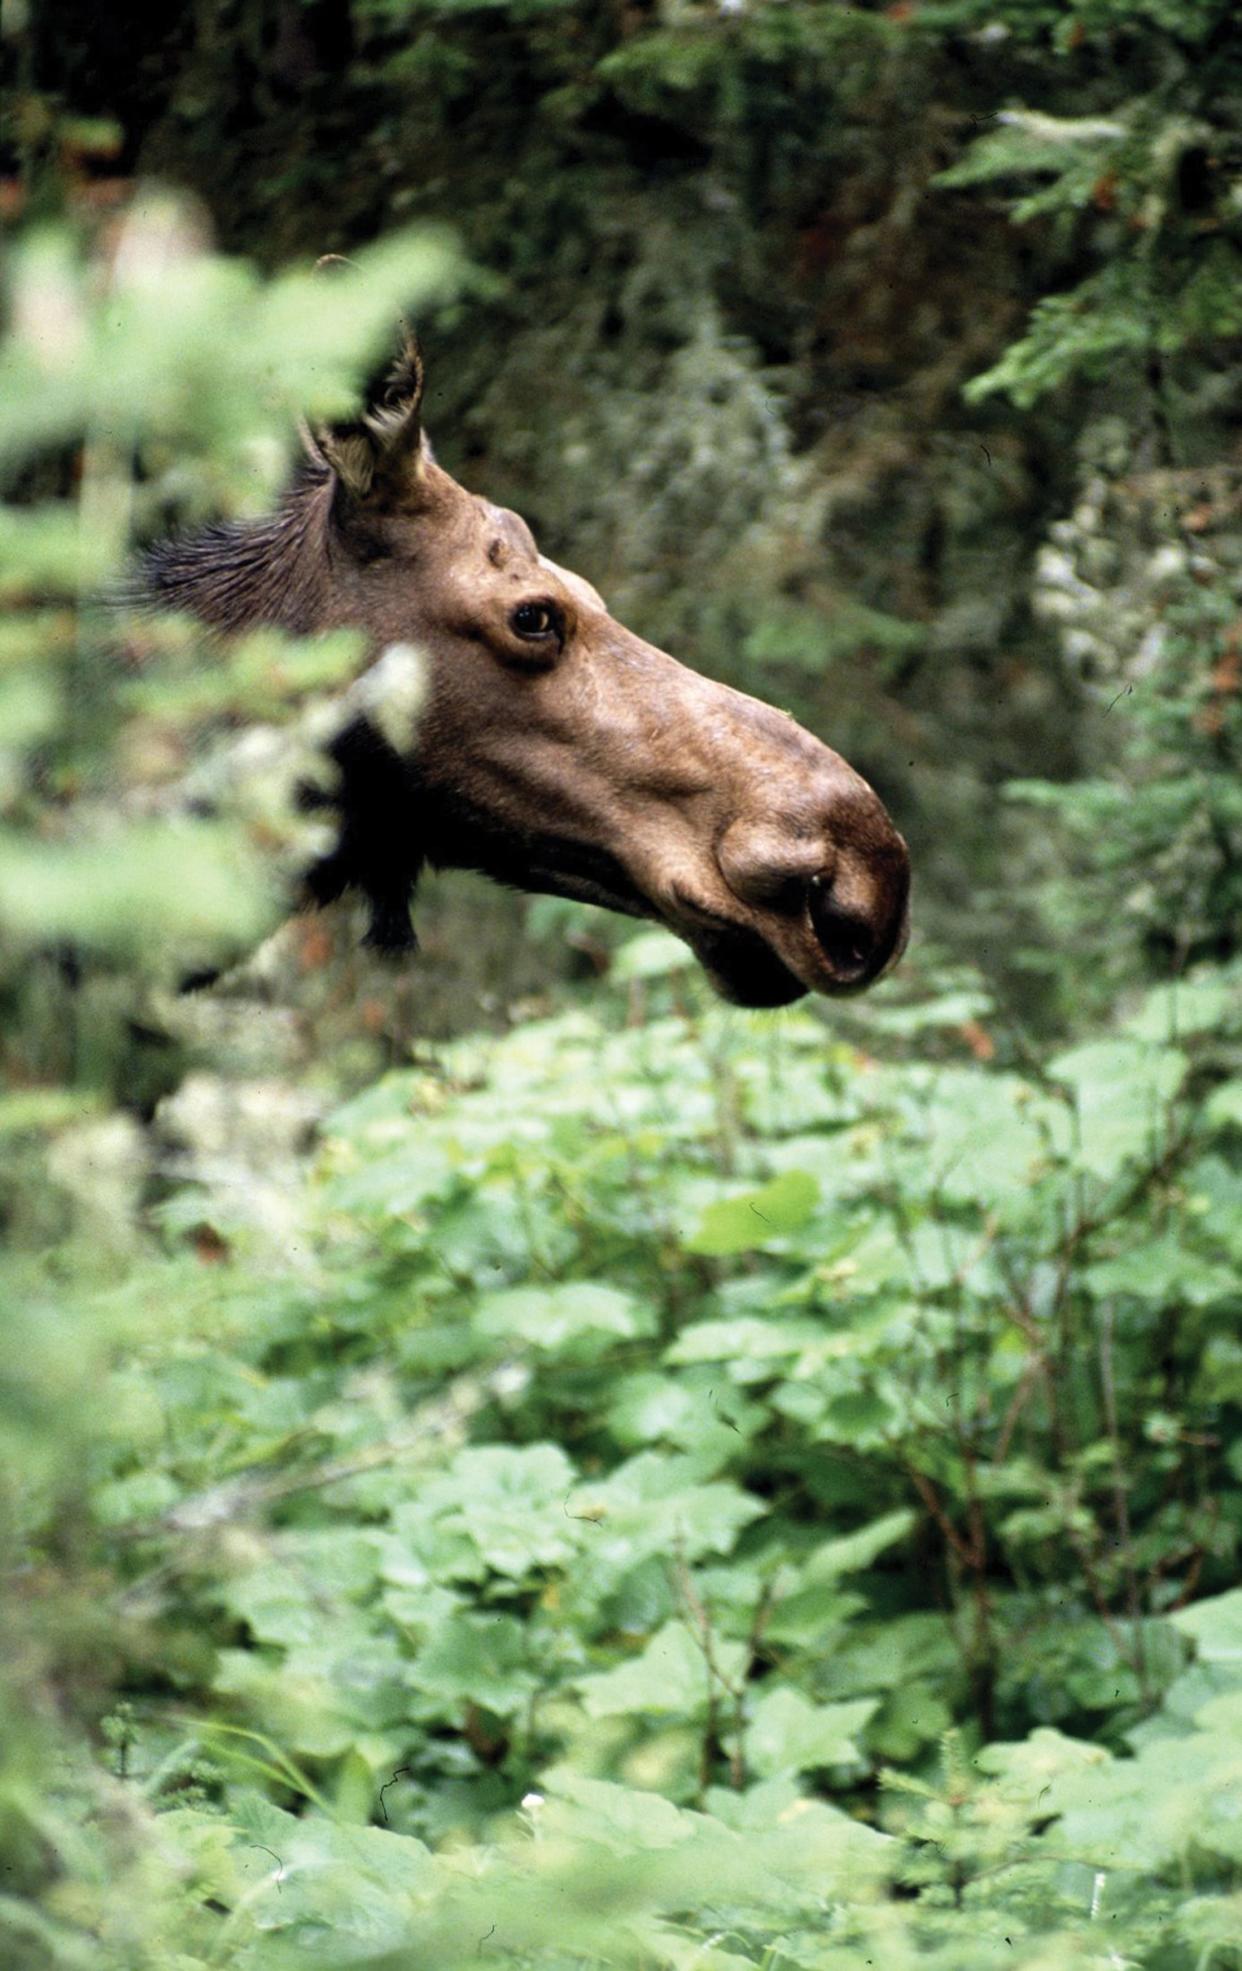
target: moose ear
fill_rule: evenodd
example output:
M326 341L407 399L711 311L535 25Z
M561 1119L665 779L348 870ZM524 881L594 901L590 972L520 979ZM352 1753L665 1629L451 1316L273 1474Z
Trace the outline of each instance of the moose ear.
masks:
M406 331L402 349L386 381L358 420L320 429L315 435L315 447L353 498L397 505L409 503L415 494L423 469L423 442L421 408L424 385L424 363L416 338Z

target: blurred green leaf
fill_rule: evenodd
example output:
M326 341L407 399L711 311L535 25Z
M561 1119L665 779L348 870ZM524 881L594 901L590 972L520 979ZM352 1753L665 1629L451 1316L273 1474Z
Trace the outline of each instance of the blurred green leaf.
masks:
M1053 1058L1048 1065L1048 1074L1071 1090L1077 1103L1078 1157L1085 1169L1100 1177L1111 1178L1127 1163L1155 1157L1165 1145L1169 1130L1169 1106L1181 1088L1187 1068L1186 1056L1179 1050L1122 1038L1088 1043Z
M70 937L92 946L132 953L157 937L175 953L177 940L190 944L223 942L239 945L252 942L277 921L280 900L272 893L270 871L238 831L207 823L133 823L112 832L56 845L31 842L11 831L0 835L0 919L10 936L28 944Z
M756 1704L746 1736L747 1763L762 1777L856 1763L860 1757L857 1739L878 1706L876 1700L867 1699L817 1706L791 1688L778 1688L764 1694Z
M789 1170L753 1191L723 1199L707 1208L697 1229L684 1241L687 1251L714 1256L724 1256L759 1248L773 1239L799 1230L811 1215L819 1198L819 1184L809 1172Z

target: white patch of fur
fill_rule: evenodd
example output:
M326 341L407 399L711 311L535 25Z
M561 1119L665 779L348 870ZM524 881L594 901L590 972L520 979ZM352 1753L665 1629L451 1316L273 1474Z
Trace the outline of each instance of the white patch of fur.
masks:
M413 750L427 690L428 662L426 653L409 643L391 644L346 693L345 707L350 716L366 716L398 754L405 755Z

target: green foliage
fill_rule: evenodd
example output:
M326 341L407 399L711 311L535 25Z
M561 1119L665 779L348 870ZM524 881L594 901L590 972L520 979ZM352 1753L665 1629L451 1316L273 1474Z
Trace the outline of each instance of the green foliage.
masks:
M864 1964L873 1952L978 1964L1076 1962L1106 1946L1152 1966L1227 1934L1238 1877L1226 1802L1242 1758L1234 1637L1241 1381L1236 1368L1239 1136L1227 1065L1242 1039L1237 969L1150 994L1118 1032L1065 1050L1038 1076L961 1063L951 1036L921 1062L863 1055L804 1013L771 1024L696 1005L633 1027L573 1011L387 1076L335 1113L291 1200L297 1263L227 1186L176 1199L162 1257L149 1253L117 1290L59 1289L59 1349L28 1359L6 1410L17 1444L48 1445L40 1419L89 1382L101 1397L11 1510L18 1549L43 1580L44 1634L81 1649L73 1583L84 1566L113 1585L107 1631L130 1707L107 1724L87 1685L77 1699L103 1735L56 1795L82 1849L68 1906L36 1861L35 1800L10 1777L6 1800L30 1848L31 1917L53 1963L158 1965L173 1933L182 1964L303 1962L329 1934L335 1962L467 1961L486 1932L498 1962L710 1963ZM54 1536L67 1514L80 1528L72 1560Z
M41 223L11 254L0 378L0 881L5 1354L0 1377L0 1934L14 1971L279 1971L314 1964L866 1971L868 1965L1225 1971L1239 1962L1242 1113L1236 475L1221 456L1237 394L1237 39L1225 0L959 0L879 11L796 0L609 10L565 0L356 0L349 10L204 0L161 74L77 7L64 34L10 7L13 204ZM685 949L659 931L628 942L555 902L530 917L608 976L520 1008L504 1036L409 1047L382 1079L282 1003L273 966L188 1010L161 986L274 923L295 853L282 736L358 662L352 641L252 638L208 656L196 631L95 609L136 538L271 504L294 413L340 410L405 306L420 304L452 358L431 371L436 429L649 631L801 711L886 782L915 837L920 917L947 931L948 962L918 954L873 1006L752 1021L709 1005ZM90 202L137 153L205 191L228 243L267 263L342 245L362 262L352 290L210 254L182 204L142 198L81 254ZM167 812L171 786L212 802L230 732L278 727L270 775L233 827ZM452 221L492 275L470 320L454 313L441 234L372 238L409 210ZM1044 979L1050 1043L1016 1030L994 993L1015 966ZM375 1012L349 966L328 972L327 997Z
M1074 848L1069 874L1047 884L1041 901L1052 935L1091 955L1106 990L1140 972L1177 972L1196 959L1234 950L1242 933L1242 697L1239 692L1242 550L1234 526L1233 486L1212 472L1121 477L1098 469L1087 477L1077 504L1040 557L1038 603L1059 631L1067 659L1083 676L1098 709L1093 734L1098 772L1067 784L1023 779L1009 790L1038 824L1053 816Z
M1163 391L1167 365L1193 356L1205 361L1240 331L1238 210L1234 186L1238 136L1228 107L1237 101L1242 75L1229 0L1163 0L1138 8L1102 2L1071 9L1005 5L982 8L968 3L929 8L926 27L967 26L986 17L991 29L1054 42L1070 71L1046 89L1058 107L1001 108L996 128L976 138L963 159L940 176L943 187L1003 187L1016 223L1048 223L1066 259L1086 253L1101 265L1071 286L1037 301L1025 334L968 387L974 400L1002 391L1022 408L1078 378L1124 377L1139 391L1155 375ZM1128 35L1134 49L1132 96L1113 94L1106 115L1099 114L1089 54L1112 51ZM1075 63L1084 71L1078 88L1071 79Z
M450 268L444 243L397 236L363 256L356 280L315 280L310 272L293 272L262 283L244 263L194 252L175 203L154 200L131 214L106 293L90 297L87 269L73 263L63 239L38 235L23 247L14 266L14 330L5 347L0 464L8 466L42 447L81 438L120 449L151 446L153 433L163 455L183 462L201 449L253 475L255 447L272 442L281 415L338 416L354 407L363 368L392 340L392 322L401 305L443 286ZM261 501L272 492L270 470L257 489Z
M109 958L123 973L162 976L242 952L280 919L288 892L274 873L280 840L294 863L297 831L279 785L252 811L214 820L174 793L194 751L221 739L230 721L290 722L313 692L343 681L358 661L357 639L346 634L295 644L268 632L220 653L185 626L124 615L116 586L134 542L177 516L192 523L223 498L243 513L269 506L286 472L295 408L331 414L352 403L362 375L390 340L399 306L446 286L449 251L435 235L399 236L363 254L350 279L321 281L304 272L262 281L244 263L204 253L177 201L151 195L128 213L107 269L84 258L64 232L36 232L11 256L8 332L0 349L0 473L15 496L0 508L1 593L10 612L0 636L0 998L16 1073L40 1076L58 1056L65 1010L48 970L44 1018L34 1015L30 968L59 946ZM127 1078L121 1004L87 1078L116 1085ZM29 501L29 487L56 483L64 457L78 459L76 497Z

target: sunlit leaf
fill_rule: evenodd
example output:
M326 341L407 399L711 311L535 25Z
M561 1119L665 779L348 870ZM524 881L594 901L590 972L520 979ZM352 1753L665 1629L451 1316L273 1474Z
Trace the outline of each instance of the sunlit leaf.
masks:
M820 1188L815 1178L805 1171L787 1171L753 1191L742 1193L709 1206L696 1230L685 1240L686 1250L706 1255L723 1256L759 1248L772 1240L796 1231L807 1222L819 1198Z

